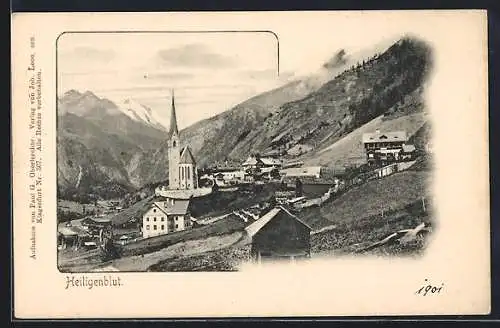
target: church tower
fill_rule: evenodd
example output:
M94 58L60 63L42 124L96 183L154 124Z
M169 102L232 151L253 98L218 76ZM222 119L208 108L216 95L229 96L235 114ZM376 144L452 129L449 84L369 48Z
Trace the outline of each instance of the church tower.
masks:
M177 121L175 107L174 91L172 90L171 110L170 125L168 145L169 171L169 189L180 189L180 169L179 171L180 163L180 146L179 133L177 125Z

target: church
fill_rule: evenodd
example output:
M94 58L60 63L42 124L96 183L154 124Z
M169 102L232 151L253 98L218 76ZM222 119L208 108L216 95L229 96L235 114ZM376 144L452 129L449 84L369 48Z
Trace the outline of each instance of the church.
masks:
M196 162L188 145L181 150L180 147L180 140L177 122L174 93L172 91L172 98L171 111L169 135L168 147L169 169L169 190L189 190L198 188L198 182Z
M199 196L195 193L206 193L205 188L198 189L198 176L196 162L189 146L180 147L180 137L177 122L174 93L172 91L172 97L170 121L170 128L168 134L168 151L169 169L168 174L169 180L168 187L163 186L155 191L156 196L162 199L152 203L142 217L142 225L141 229L143 238L147 238L184 230L192 227L192 220L190 212L191 202L192 198Z

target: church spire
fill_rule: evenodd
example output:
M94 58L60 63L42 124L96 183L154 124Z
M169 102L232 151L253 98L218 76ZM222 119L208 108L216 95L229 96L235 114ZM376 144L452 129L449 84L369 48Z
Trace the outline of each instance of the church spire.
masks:
M172 93L171 108L170 127L170 129L169 134L171 135L175 133L178 134L177 120L176 116L174 95L174 91L172 88L171 95Z

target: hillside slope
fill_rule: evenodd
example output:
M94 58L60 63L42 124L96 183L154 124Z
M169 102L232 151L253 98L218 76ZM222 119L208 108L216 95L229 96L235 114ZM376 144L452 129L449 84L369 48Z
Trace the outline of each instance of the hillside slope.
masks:
M211 118L200 121L180 132L182 143L190 145L201 166L208 164L212 165L217 162L223 161L227 159L234 159L241 160L241 156L234 158L231 153L235 147L247 140L249 135L257 129L270 117L282 109L283 104L301 99L313 92L317 91L319 88L356 62L357 57L348 55L344 50L340 50L317 71L307 76L300 77L282 86L260 94L249 99L222 113Z
M390 116L402 116L423 111L421 90L431 66L430 49L425 43L415 39L403 38L392 46L385 52L344 72L325 84L321 88L302 99L284 104L276 114L267 118L260 126L253 130L233 148L230 157L242 159L250 153L266 152L272 150L284 152L290 157L295 157L318 150L337 141L344 136L382 114Z
M74 196L93 194L100 196L113 197L121 195L136 187L141 186L150 173L151 167L145 159L153 156L165 137L165 131L138 120L134 120L124 113L111 101L97 97L92 92L79 93L73 90L66 93L58 102L58 111L57 126L58 130L57 141L58 187L61 197L70 198Z

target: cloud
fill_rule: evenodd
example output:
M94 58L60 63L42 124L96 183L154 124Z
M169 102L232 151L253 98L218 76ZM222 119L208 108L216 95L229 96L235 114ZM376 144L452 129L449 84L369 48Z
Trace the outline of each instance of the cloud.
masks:
M186 67L197 67L218 68L231 67L235 65L234 59L230 57L210 51L207 46L200 44L189 44L177 48L165 49L159 50L157 54L162 64Z
M80 46L73 48L71 52L66 55L68 55L87 60L102 62L107 63L115 58L116 54L112 49L102 49L93 47L85 46Z
M169 80L173 81L186 80L193 78L195 76L194 74L178 72L166 73L168 72L162 72L158 73L146 73L144 74L144 78L150 80Z
M255 80L254 79L260 80L258 79L277 79L278 77L278 72L277 67L275 68L268 69L254 70L248 70L242 71L238 74L240 78Z

